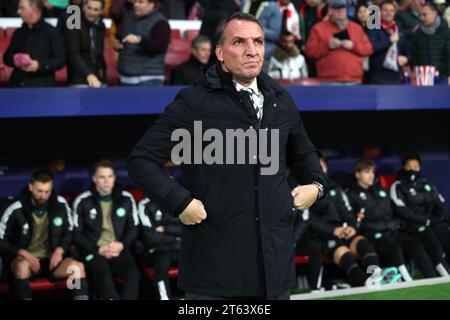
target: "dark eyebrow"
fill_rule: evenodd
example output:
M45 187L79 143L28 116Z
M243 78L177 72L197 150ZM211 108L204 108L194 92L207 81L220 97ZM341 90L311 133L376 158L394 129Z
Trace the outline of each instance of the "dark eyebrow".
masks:
M234 41L239 40L244 41L247 39L239 36L234 36L232 40ZM252 40L261 40L261 42L264 38L261 36L257 36L259 37L252 38Z

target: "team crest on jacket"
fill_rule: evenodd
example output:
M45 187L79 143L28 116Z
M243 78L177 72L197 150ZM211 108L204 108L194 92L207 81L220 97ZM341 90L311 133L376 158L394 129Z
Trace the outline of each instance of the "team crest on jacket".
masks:
M330 189L330 196L335 197L336 196L336 192L333 188L331 191Z
M160 221L162 220L162 212L159 210L157 210L155 214L155 220Z
M431 187L429 184L426 184L424 187L424 189L428 192L430 192L432 188Z
M379 192L379 196L383 198L384 198L388 195L387 194L384 190L380 190Z
M121 207L116 210L116 215L121 218L125 216L126 214L126 210L123 208Z
M359 195L359 197L363 200L367 200L367 197L365 193L364 192L360 192Z
M414 188L410 188L409 191L412 196L416 196L417 194L416 190Z
M58 227L62 226L63 222L63 219L60 217L55 217L53 220L53 222L54 226Z
M25 223L22 228L22 232L24 236L25 235L28 233L29 227L28 223Z
M95 219L97 215L97 210L94 208L89 211L89 215L90 219L95 220Z

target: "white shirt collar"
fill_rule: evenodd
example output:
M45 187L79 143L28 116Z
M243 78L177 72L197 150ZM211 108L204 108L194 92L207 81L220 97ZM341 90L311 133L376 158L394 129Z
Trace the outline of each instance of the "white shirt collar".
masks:
M260 95L260 91L258 88L257 82L257 78L255 78L252 83L249 86L245 87L243 86L237 82L233 80L234 85L236 89L238 92L243 89L245 90L246 89L248 90L249 88L253 90L253 91L256 95Z

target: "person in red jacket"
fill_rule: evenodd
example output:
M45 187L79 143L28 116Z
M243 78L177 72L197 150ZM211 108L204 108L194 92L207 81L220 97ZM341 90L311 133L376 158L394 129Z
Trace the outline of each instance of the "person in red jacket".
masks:
M352 84L362 83L363 72L362 57L370 56L373 52L373 48L361 26L347 19L347 5L346 0L330 0L330 18L315 25L312 30L306 44L306 55L316 60L317 75L320 80L327 83Z

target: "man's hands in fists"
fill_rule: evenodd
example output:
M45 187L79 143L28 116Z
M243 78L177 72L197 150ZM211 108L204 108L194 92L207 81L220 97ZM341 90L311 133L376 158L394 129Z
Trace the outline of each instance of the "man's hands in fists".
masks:
M179 216L179 218L182 223L186 225L192 225L201 223L207 216L204 206L202 202L196 199L193 199L185 209Z
M317 186L313 184L309 184L309 185L298 186L292 190L291 194L294 199L294 206L297 210L301 210L302 211L308 209L317 199L319 192L319 190Z

